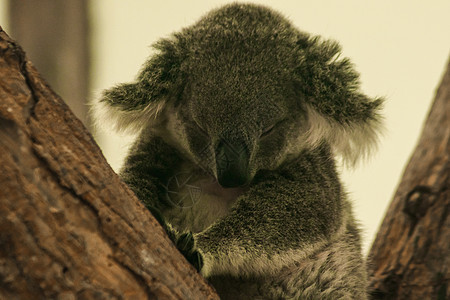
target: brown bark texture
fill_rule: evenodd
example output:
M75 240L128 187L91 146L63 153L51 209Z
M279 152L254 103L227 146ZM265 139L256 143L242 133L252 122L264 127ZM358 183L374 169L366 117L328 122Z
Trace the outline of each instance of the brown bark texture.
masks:
M449 216L450 206L450 166L449 162L450 150L450 60L446 71L436 93L435 98L416 148L405 170L399 185L374 242L369 255L371 259L371 286L374 299L437 299L442 300L450 298L450 220Z
M218 299L213 290L176 249L152 216L109 166L92 137L66 105L49 87L41 77L18 45L0 29L0 299Z

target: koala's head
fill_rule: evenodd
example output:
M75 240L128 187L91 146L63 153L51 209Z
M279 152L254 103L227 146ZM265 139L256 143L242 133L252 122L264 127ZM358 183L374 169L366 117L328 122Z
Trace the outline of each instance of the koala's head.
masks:
M258 170L276 168L286 160L294 157L306 148L313 148L325 143L350 162L355 162L357 157L365 156L376 143L380 122L381 99L371 99L359 91L358 76L347 59L339 59L340 47L334 42L321 40L298 30L279 14L262 6L246 4L232 4L211 12L194 25L174 34L168 39L162 39L153 46L159 51L147 61L134 83L122 84L104 92L98 106L105 108L109 116L115 117L118 129L136 129L151 128L175 147L187 158L215 176L223 187L235 187L249 182Z

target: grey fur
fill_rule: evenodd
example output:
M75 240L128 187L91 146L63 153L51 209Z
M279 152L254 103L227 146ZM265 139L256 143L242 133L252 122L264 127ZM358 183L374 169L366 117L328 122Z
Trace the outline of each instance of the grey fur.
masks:
M348 59L339 59L340 48L337 43L310 36L294 27L284 17L268 8L251 4L230 4L209 13L195 24L154 45L159 52L148 59L134 83L122 84L105 91L97 106L98 110L114 118L119 129L134 129L140 133L125 162L121 176L148 208L156 214L178 246L184 244L182 252L195 253L200 271L216 288L223 299L366 299L366 273L362 256L358 226L353 218L351 206L342 187L335 166L335 158L340 155L352 165L376 146L381 124L380 112L383 99L371 99L359 91L358 76ZM189 235L180 233L193 231L193 244ZM187 185L178 185L187 179Z

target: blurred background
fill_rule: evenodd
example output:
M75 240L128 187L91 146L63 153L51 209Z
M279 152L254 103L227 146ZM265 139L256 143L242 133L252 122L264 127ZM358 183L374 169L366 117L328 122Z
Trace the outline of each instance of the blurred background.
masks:
M351 58L361 75L362 88L369 96L386 96L385 117L387 132L381 141L379 151L372 159L353 170L342 170L344 182L352 199L364 232L364 251L368 251L410 155L414 148L448 58L450 47L450 0L402 0L392 1L328 0L306 1L261 0L257 1L246 1L270 6L285 15L301 30L339 41L343 48L344 55ZM57 93L67 102L74 112L92 132L112 167L118 172L128 147L133 137L117 134L107 129L102 131L94 128L88 116L88 100L94 98L104 89L121 82L132 81L143 63L151 52L150 45L160 38L191 24L211 9L233 1L217 0L172 0L158 1L132 0L128 1L114 0L0 0L0 24L7 33L21 44L31 60Z

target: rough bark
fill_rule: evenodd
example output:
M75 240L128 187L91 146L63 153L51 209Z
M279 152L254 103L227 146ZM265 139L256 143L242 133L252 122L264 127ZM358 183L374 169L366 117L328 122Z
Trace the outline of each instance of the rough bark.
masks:
M0 29L0 299L218 299L212 289L178 252L157 222L108 165L92 137L61 99L54 93L40 76L19 46Z
M439 87L417 146L405 170L400 183L371 249L370 255L372 262L371 286L373 290L374 299L449 299L450 295L450 220L449 216L450 202L450 194L449 190L450 180L450 166L449 162L450 146L450 60L445 74Z

